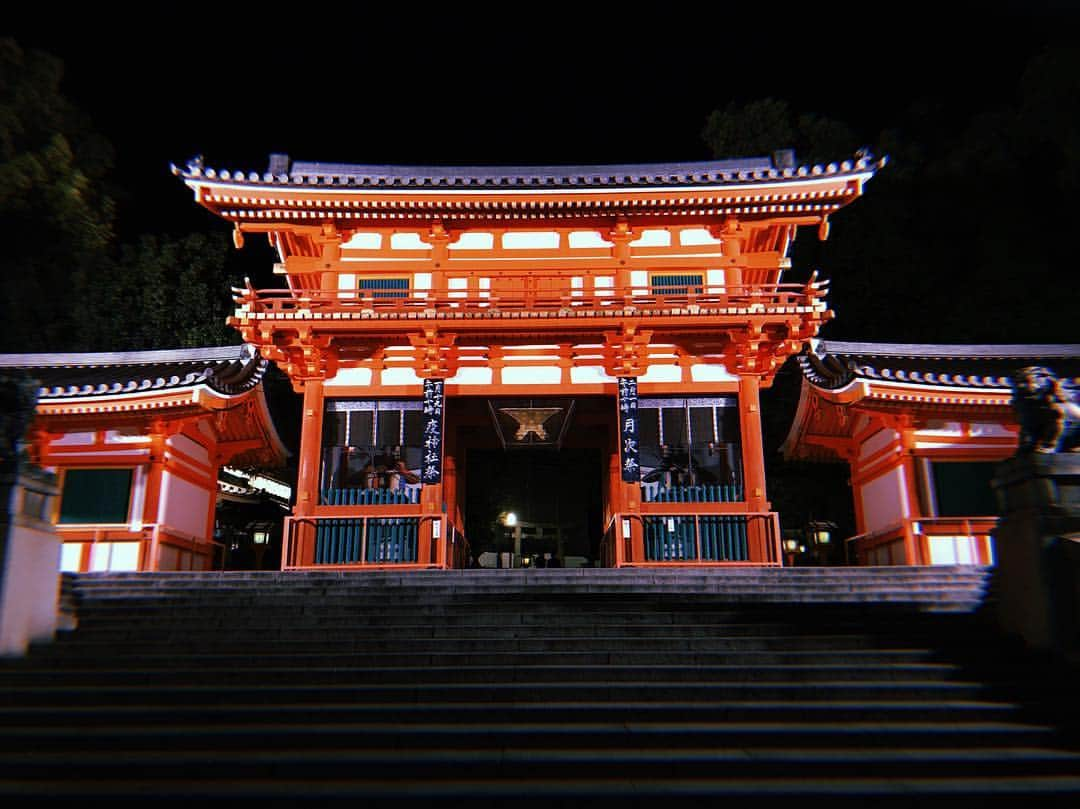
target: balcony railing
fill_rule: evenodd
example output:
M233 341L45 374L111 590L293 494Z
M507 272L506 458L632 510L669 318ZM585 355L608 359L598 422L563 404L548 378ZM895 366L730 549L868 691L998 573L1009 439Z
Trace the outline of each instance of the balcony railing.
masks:
M777 566L782 564L779 523L777 512L749 512L730 509L725 513L700 513L709 510L699 507L693 513L681 508L678 513L615 514L610 521L601 546L601 563L607 567L646 565L692 564L704 566L725 565Z
M403 291L401 295L387 296L372 290L308 290L233 288L238 316L266 319L321 318L345 311L375 317L405 314L421 317L470 313L495 317L514 312L546 312L561 316L602 315L605 311L631 308L642 313L668 314L672 310L731 310L732 314L759 313L811 306L823 299L827 291L825 282L722 285L706 284L699 286L651 288L638 286L617 286L588 289L572 287L568 277L522 276L508 279L500 277L490 289Z
M463 534L441 516L419 514L417 509L387 506L351 514L286 517L284 529L283 569L347 568L401 566L435 568L467 567L469 562L469 545Z

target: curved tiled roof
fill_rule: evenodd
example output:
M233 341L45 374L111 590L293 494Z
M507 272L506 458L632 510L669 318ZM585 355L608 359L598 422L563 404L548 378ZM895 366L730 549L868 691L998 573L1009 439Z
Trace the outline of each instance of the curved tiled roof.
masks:
M1070 344L995 345L979 344L902 344L823 341L816 340L797 358L805 378L819 388L830 390L842 388L859 379L903 383L935 387L962 387L978 389L1011 389L1010 377L1017 369L1032 365L1046 366L1060 378L1080 380L1080 345Z
M20 369L40 382L39 400L61 399L168 391L173 389L203 385L220 394L233 395L252 389L260 382L270 363L260 356L254 346L244 344L218 347L148 351L57 354L18 354L0 355L0 368Z
M876 170L886 162L861 153L851 159L822 165L780 165L770 156L715 161L571 166L413 166L304 162L290 162L287 156L272 155L269 169L264 173L214 169L204 166L201 156L188 161L185 167L171 166L173 173L186 179L254 186L324 186L367 189L424 189L527 190L541 188L650 188L750 184L784 179L844 175Z

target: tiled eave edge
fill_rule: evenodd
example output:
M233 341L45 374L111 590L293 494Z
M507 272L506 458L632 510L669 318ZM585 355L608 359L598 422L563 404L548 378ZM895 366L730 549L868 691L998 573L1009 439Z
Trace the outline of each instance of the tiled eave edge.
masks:
M413 167L414 174L389 176L380 172L351 172L301 171L280 174L221 170L190 163L184 169L172 164L171 171L186 182L235 188L261 188L282 190L327 189L374 192L488 193L529 193L621 190L651 192L678 189L724 188L783 182L794 182L872 174L885 165L888 159L863 156L854 160L784 168L758 166L740 168L701 164L690 170L656 172L657 166L617 167L591 167L597 171L562 173L558 167L545 167L542 175L519 176L501 175L497 167L493 167L491 176L477 177L475 167L458 175L444 173L437 177L424 175L431 167Z
M859 403L941 405L948 406L1011 408L1012 392L1010 388L998 388L936 385L930 386L918 386L904 383L876 380L856 379L839 388L823 388L811 382L808 383L818 397L831 404L844 405Z
M36 413L40 416L46 416L133 413L182 408L194 408L212 410L222 409L245 395L223 396L202 385L183 388L173 388L163 392L144 391L121 395L106 395L84 394L75 396L57 397L42 396L37 402Z

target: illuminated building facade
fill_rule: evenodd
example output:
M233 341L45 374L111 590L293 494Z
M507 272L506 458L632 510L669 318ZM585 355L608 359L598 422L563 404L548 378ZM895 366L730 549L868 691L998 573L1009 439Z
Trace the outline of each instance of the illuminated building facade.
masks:
M787 357L798 352L830 316L820 281L787 282L788 250L800 226L827 237L830 216L859 197L881 162L863 156L828 166L796 166L790 152L771 157L701 163L559 167L408 167L294 162L274 154L265 173L217 171L195 161L174 169L202 205L232 225L238 248L252 237L267 238L278 254L279 289L237 289L234 325L245 340L285 371L304 400L296 504L285 531L284 568L393 566L442 568L481 564L778 565L780 531L766 494L759 394Z

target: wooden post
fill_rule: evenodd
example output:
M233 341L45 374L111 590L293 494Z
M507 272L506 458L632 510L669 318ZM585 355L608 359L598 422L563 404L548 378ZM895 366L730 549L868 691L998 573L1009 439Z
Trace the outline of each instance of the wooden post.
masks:
M323 380L310 379L305 382L304 391L299 462L294 517L312 516L318 503L319 481L321 462L324 395ZM299 543L294 555L298 565L311 565L314 560L315 530L309 523L300 523L295 526L293 542Z
M905 553L908 565L921 565L929 563L929 554L923 555L922 542L916 539L913 522L924 516L920 504L916 482L916 464L913 452L915 447L915 430L908 416L904 416L901 421L899 429L902 452L901 465L903 480L908 502L908 509L903 521Z
M740 435L742 447L744 494L748 512L769 511L770 505L766 498L766 489L759 389L759 379L757 375L744 373L739 375L739 385L738 398L740 418ZM750 562L766 562L767 556L764 545L766 533L760 520L748 520L747 532Z
M154 524L153 538L144 569L156 572L159 568L159 549L157 525L160 521L160 502L165 464L166 440L166 430L160 422L154 422L151 428L149 462L145 484L142 522L144 526L148 524Z

